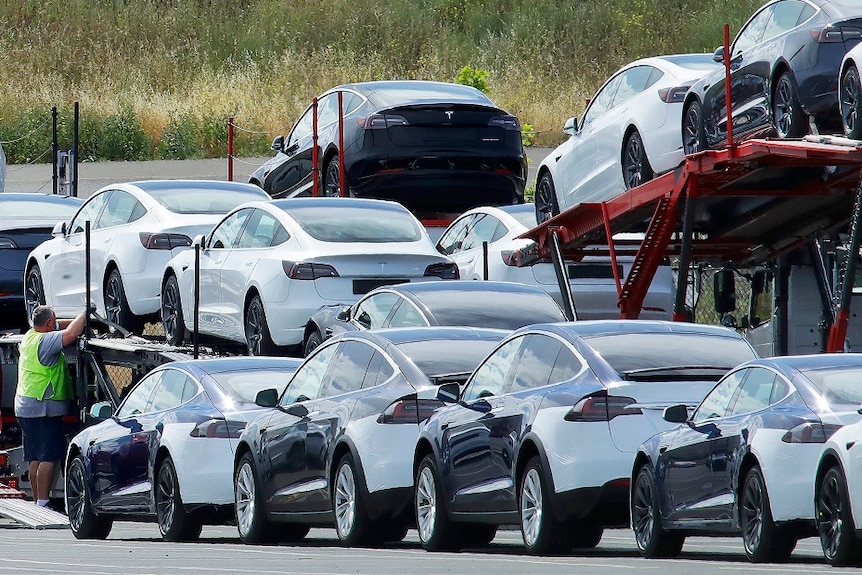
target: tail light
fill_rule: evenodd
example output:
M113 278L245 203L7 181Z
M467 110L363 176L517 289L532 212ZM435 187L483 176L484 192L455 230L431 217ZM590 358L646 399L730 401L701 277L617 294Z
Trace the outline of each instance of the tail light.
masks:
M366 130L387 129L396 126L407 126L409 124L405 117L399 115L389 114L374 114L364 119L363 125Z
M781 440L786 443L824 443L843 425L837 424L825 424L818 422L805 422L796 426L789 430L782 436Z
M192 245L192 239L184 234L166 233L152 233L142 232L138 235L144 248L158 250L171 250L180 247L188 247Z
M439 408L444 405L442 402L432 399L421 399L411 398L397 401L388 406L384 412L378 418L376 422L386 424L417 424L427 419Z
M445 280L456 280L460 278L458 266L453 262L451 263L441 263L429 265L424 272L425 277L435 276Z
M283 261L282 263L284 272L289 278L299 280L315 280L319 278L330 277L339 277L338 273L332 265L309 262L299 262Z
M246 425L246 422L240 421L233 421L221 419L210 419L194 427L190 433L190 437L219 438L238 438Z
M16 490L20 490L19 478L11 476L6 477L0 476L0 484L1 484L11 489ZM0 497L17 497L14 495L0 495Z
M488 122L488 126L500 127L506 130L518 131L521 130L521 126L517 117L512 115L508 115L496 116L491 118Z
M833 43L862 40L862 29L853 27L844 27L833 25L829 25L819 30L816 29L811 31L811 37L816 41L820 43Z
M687 93L691 85L687 85L681 86L659 89L658 94L661 100L666 103L680 103L684 101L686 92Z
M15 241L10 238L0 237L0 249L17 249L18 247Z
M637 402L634 398L618 396L595 395L583 398L563 417L567 421L587 422L592 421L609 421L619 416L643 413L639 408L627 408Z
M4 451L0 453L0 467L4 467L8 465L8 453Z

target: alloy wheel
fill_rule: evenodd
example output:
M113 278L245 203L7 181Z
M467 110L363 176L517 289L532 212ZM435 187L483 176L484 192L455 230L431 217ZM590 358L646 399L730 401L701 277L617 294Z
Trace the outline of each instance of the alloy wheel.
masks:
M178 329L179 307L179 294L173 282L168 282L165 287L162 300L162 320L167 338L170 342L177 334Z
M416 491L416 505L417 523L420 539L427 542L433 535L437 512L436 487L432 471L429 467L423 467L420 473Z
M83 523L85 507L87 503L85 480L82 466L74 462L69 471L69 476L65 491L67 510L70 524L74 531L79 531Z
M742 508L742 512L743 540L746 548L753 551L759 547L761 541L763 526L763 510L764 500L762 488L759 482L750 480L746 482L743 495Z
M36 307L45 303L45 299L44 288L40 271L38 267L32 267L28 273L25 289L25 297L27 316L30 319Z
M636 187L643 182L643 166L645 156L641 139L633 134L627 141L624 163L624 170L626 185L629 189Z
M828 560L832 560L838 553L843 531L843 522L841 518L842 510L842 503L836 476L830 474L827 478L822 487L818 503L818 529L824 554Z
M527 545L532 546L538 540L540 533L543 511L543 502L542 497L541 482L538 471L534 468L528 470L523 482L521 500L521 516L523 536Z
M343 464L339 467L335 483L334 502L334 509L337 526L339 533L343 537L350 533L353 529L356 518L356 486L352 469L349 464Z
M780 137L787 137L793 128L794 105L792 87L787 79L782 77L776 89L774 105L775 109L774 113L775 117L775 123Z
M686 109L683 124L683 146L685 155L696 153L701 151L701 132L702 128L701 123L702 122L700 105L696 102L692 102Z
M253 305L249 307L246 328L246 337L251 354L256 356L261 355L261 343L263 335L262 318L262 310L257 306Z
M120 324L122 307L121 296L121 287L118 279L116 275L112 274L105 289L105 304L106 318L113 323Z
M156 508L159 524L162 528L164 533L170 531L174 521L176 508L175 501L176 497L175 490L175 484L173 468L169 465L162 465L159 471L157 486Z
M845 135L846 134L853 137L858 130L858 124L859 120L858 116L860 93L860 80L858 72L855 67L850 67L844 75L841 82L840 91L840 108Z
M632 524L636 539L639 549L643 550L647 548L651 539L654 527L653 502L652 486L647 476L639 473L633 496L632 507Z
M244 461L237 474L235 489L235 499L238 528L242 534L248 534L253 524L256 509L255 496L256 489L253 475L253 471L248 463Z

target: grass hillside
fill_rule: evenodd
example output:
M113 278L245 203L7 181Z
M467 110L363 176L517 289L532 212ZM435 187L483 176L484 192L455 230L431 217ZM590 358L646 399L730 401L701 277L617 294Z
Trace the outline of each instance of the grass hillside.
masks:
M487 72L487 91L496 102L532 127L536 145L553 145L562 140L561 126L566 117L583 113L584 102L613 70L638 57L684 52L711 51L722 42L722 24L729 23L733 34L763 0L585 0L565 2L546 0L189 0L6 0L0 4L0 83L0 137L10 162L49 161L51 106L59 109L61 147L71 146L72 102L81 102L80 152L84 159L127 159L218 157L226 155L227 118L233 116L238 127L238 155L267 154L272 137L285 131L313 96L341 82L402 78L453 81L464 66Z

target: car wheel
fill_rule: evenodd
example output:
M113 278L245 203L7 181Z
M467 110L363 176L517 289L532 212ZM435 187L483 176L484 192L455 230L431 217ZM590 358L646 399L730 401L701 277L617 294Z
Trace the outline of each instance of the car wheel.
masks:
M304 356L306 357L310 355L313 350L320 346L323 340L322 335L318 329L314 329L309 335L305 343L304 350Z
M860 93L862 89L859 72L855 65L851 64L841 77L839 90L840 98L839 103L844 133L848 138L857 139L862 138L862 99L860 99Z
M658 497L653 478L653 467L647 463L639 469L632 492L630 503L631 509L631 520L637 546L642 556L647 558L674 557L679 555L683 546L685 538L679 534L666 532L662 525Z
M603 527L597 523L590 521L579 521L569 525L570 536L569 542L573 548L586 549L595 548L599 543L603 535Z
M182 501L177 473L171 458L167 457L162 462L158 469L154 496L157 522L162 538L166 541L191 541L199 538L203 524L187 512Z
M829 564L836 567L859 565L862 560L862 548L855 534L855 525L851 510L846 480L840 467L836 466L828 470L821 483L817 498L817 527L824 556Z
M776 85L773 97L773 123L777 136L782 139L791 138L799 138L806 134L808 130L806 123L806 115L802 109L798 96L798 91L794 80L789 72L784 72L780 77Z
M161 317L168 345L182 345L186 337L186 329L183 317L181 300L176 275L170 275L164 285L161 296Z
M65 491L66 509L68 514L70 526L74 536L78 539L105 539L110 533L112 526L112 520L98 515L94 512L88 484L85 463L83 457L77 456L71 463L66 473L65 480Z
M494 524L475 523L462 525L462 535L463 547L468 548L479 548L487 546L495 539L498 529L498 525Z
M545 172L540 179L536 187L534 198L537 222L542 223L559 214L560 211L552 176L549 172Z
M326 197L340 197L340 166L338 156L334 155L327 163L325 168L322 188L323 192L322 195Z
M445 500L433 455L426 455L422 461L416 474L414 500L417 529L421 544L424 549L430 551L453 550L459 548L456 527L448 516Z
M143 321L132 313L128 304L121 275L118 269L114 269L110 274L104 288L104 301L106 313L106 318L110 321L123 327L131 333L141 333L143 326Z
M46 300L45 295L41 272L39 266L34 264L27 272L25 283L25 304L28 319L32 321L33 310L40 305L45 305Z
M550 504L550 490L539 457L535 456L528 463L521 479L519 493L519 505L522 537L527 551L532 554L544 554L562 552L568 547L568 533L565 525L556 519Z
M359 483L359 478L352 454L347 453L339 461L333 484L332 495L332 506L334 511L337 534L342 543L348 546L356 546L374 543L373 537L379 533L368 516L365 503Z
M781 533L773 521L767 492L761 469L757 466L753 466L748 472L745 479L740 500L740 524L745 552L751 562L758 563L783 561L787 559L796 545L797 540L788 533Z
M651 167L644 148L643 141L639 133L635 130L629 135L624 144L622 158L622 167L624 182L627 189L636 187L650 180L654 177L654 173Z
M705 132L703 124L702 109L700 102L695 99L688 103L683 113L682 133L683 151L687 155L699 152L708 148L706 141Z
M235 508L236 522L241 542L248 544L254 544L269 541L273 536L273 527L266 516L262 494L257 479L252 455L246 452L240 460L234 476Z
M245 331L248 353L252 356L275 355L276 347L271 338L265 313L262 302L259 296L255 295L250 302L246 310Z

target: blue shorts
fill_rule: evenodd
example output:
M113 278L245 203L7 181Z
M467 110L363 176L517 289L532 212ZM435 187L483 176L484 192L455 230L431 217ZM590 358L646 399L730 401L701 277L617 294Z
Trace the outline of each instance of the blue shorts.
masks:
M33 418L19 417L18 421L22 431L24 460L28 462L36 461L43 462L62 462L66 449L66 442L63 418L59 417L37 417Z

